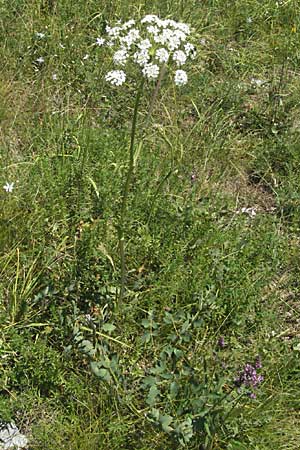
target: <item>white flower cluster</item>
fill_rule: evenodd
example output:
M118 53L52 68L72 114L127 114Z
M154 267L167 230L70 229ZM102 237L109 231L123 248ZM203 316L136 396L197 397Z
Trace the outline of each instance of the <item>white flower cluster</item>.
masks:
M153 80L158 79L162 65L175 66L175 70L174 81L176 85L181 86L187 83L188 79L187 74L182 68L186 63L188 59L194 59L196 52L194 45L187 40L191 32L189 25L169 19L163 20L155 15L147 15L138 23L131 19L123 24L119 23L114 27L106 26L107 38L98 37L95 44L99 46L106 46L114 49L113 61L117 68L107 73L105 79L113 85L120 86L126 81L126 74L124 70L120 69L129 63L134 63L139 69L142 75L149 80Z

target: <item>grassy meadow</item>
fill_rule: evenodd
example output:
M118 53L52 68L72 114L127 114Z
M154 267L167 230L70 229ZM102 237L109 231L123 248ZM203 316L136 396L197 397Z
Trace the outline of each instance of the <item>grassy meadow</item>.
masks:
M172 0L134 1L2 0L0 4L0 350L0 420L14 421L29 440L28 450L171 450L175 449L206 450L296 450L300 448L300 283L300 5L298 0ZM139 80L130 78L119 88L105 82L105 74L113 68L110 54L95 42L105 34L106 26L130 19L140 19L148 13L190 24L197 53L195 59L187 64L188 84L177 87L167 73L153 102L155 82L146 80L137 117L133 172L124 215L121 208L128 165L131 126ZM125 255L125 290L121 302L120 216Z

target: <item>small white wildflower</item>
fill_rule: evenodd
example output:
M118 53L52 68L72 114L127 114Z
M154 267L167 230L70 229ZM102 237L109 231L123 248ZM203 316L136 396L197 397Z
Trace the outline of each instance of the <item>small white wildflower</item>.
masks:
M125 30L133 26L134 24L135 26L135 20L132 19L128 21L123 24L121 28L124 30Z
M40 32L36 32L35 34L37 38L42 39L45 37L45 33Z
M129 31L128 36L131 38L132 42L136 42L140 37L140 31L138 29L134 28Z
M113 57L113 61L117 64L124 66L127 60L128 56L128 52L124 49L119 49L121 50L116 51Z
M245 208L247 207L242 207L241 210L238 210L237 213L241 213L240 212L248 215L252 218L256 216L257 213L255 208L253 207Z
M254 20L250 17L247 17L246 22L249 24L251 24L253 21Z
M168 28L165 28L161 33L154 35L154 41L163 45L166 45L170 51L173 51L180 47L181 41L179 37L177 36L175 32Z
M194 45L190 43L186 43L184 46L185 51L187 56L190 56L192 60L193 59L194 59L196 55L196 50Z
M44 58L42 57L40 57L36 59L36 61L39 65L40 64L44 63Z
M119 35L121 31L121 27L115 26L117 27L114 27L106 26L106 30L107 34L111 37L109 38L115 38L119 37Z
M141 21L142 25L144 23L154 23L152 22L156 23L158 21L158 17L155 15L146 15Z
M181 43L180 39L174 34L168 39L167 40L167 46L171 52L179 48Z
M183 31L179 30L175 30L174 33L174 37L178 38L181 41L186 41L186 35Z
M176 28L188 35L190 34L190 29L189 25L184 23L178 22L176 24Z
M163 29L162 32L160 32L156 34L154 34L153 38L156 43L161 43L162 45L166 45L171 37L173 36L173 32L169 29Z
M152 47L152 45L149 39L145 39L141 40L138 44L138 48L142 50L146 50Z
M56 81L58 77L56 73L53 73L52 78L53 81Z
M160 29L156 26L151 25L147 27L148 34L149 33L154 35L158 35L160 31Z
M155 64L150 63L145 65L142 71L143 75L149 79L155 79L158 77L159 73L159 66Z
M174 80L176 85L179 86L185 85L187 83L188 79L186 72L183 70L177 70L175 73L175 75Z
M14 188L14 182L10 183L6 182L6 183L3 187L4 190L8 193L12 193L12 192Z
M122 36L120 39L120 41L121 45L126 46L129 48L130 47L139 40L140 36L140 33L138 29L133 28L133 29L130 30L126 36Z
M88 60L89 58L89 54L85 54L83 58L83 60Z
M103 46L105 43L105 39L100 37L101 38L97 37L96 41L96 45L101 46Z
M159 18L157 18L156 23L157 26L163 28L167 27L166 21Z
M259 79L251 78L251 80L250 80L252 84L258 86L256 87L260 87L266 82L263 80Z
M149 52L146 50L141 50L141 51L134 53L133 57L136 63L140 65L141 66L145 66L148 62L150 58Z
M169 57L169 52L164 48L159 48L156 52L155 56L161 64L162 63L166 63L168 61Z
M170 27L176 28L177 26L177 22L171 19L165 19L164 22L164 27L165 27L172 26Z
M199 41L201 45L205 46L207 42L208 41L204 38L201 38Z
M118 86L122 85L125 81L126 79L126 75L124 71L120 70L115 70L108 72L105 76L105 80L109 82L113 85Z
M173 56L173 60L176 62L177 66L181 66L185 64L187 57L185 53L182 50L178 50L174 52Z

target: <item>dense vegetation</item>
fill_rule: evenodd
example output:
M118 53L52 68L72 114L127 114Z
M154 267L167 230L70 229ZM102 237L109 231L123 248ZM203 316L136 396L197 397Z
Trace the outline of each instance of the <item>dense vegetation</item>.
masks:
M8 421L14 420L35 450L166 449L300 449L299 361L300 341L299 265L300 261L300 123L299 119L300 65L300 8L298 0L208 0L122 1L13 0L0 2L1 76L0 95L0 187L0 419ZM123 227L126 261L126 290L119 302L121 276L119 230L124 182L128 167L131 122L138 82L131 80L116 88L104 80L112 65L110 55L95 43L109 24L142 17L147 13L191 24L198 56L188 66L188 84L178 87L168 77L164 78L149 119L148 113L156 83L146 80L139 110L135 149L135 167L130 187Z

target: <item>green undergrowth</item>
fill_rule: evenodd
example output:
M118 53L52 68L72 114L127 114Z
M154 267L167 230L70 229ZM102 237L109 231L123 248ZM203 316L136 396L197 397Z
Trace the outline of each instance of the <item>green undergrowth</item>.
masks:
M0 368L0 420L14 421L29 440L30 450L163 449L295 450L300 447L299 422L299 259L299 168L299 5L297 1L227 1L119 2L14 1L0 4L1 69L0 96ZM103 80L112 63L94 43L104 33L105 25L151 13L192 24L196 32L197 56L189 68L189 83L178 90L166 77L148 122L153 86L147 82L138 117L134 175L130 190L124 230L127 272L125 301L119 306L120 264L118 233L122 190L127 167L130 130L136 87L133 83L115 90ZM255 386L240 382L247 364L256 369L259 380ZM14 182L12 193L1 187Z

